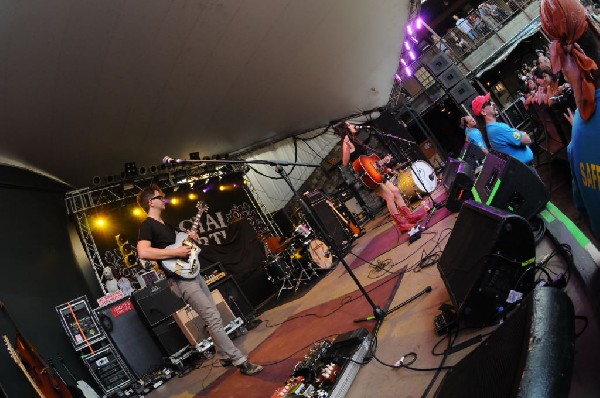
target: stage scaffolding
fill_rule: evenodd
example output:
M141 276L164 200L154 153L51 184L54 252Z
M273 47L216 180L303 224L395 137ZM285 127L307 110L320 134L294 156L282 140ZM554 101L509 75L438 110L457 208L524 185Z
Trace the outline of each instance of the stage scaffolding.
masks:
M212 165L193 164L188 166L176 166L151 175L136 176L123 181L92 188L88 187L68 192L65 197L67 214L74 216L80 240L92 267L97 280L103 293L107 294L105 285L106 279L102 272L106 265L103 261L93 236L88 217L92 211L109 207L118 207L135 197L141 189L155 182L165 190L186 184L191 184L196 181L236 173L244 173L248 170L242 164ZM252 186L249 182L243 188L262 223L273 233L280 234L279 229L258 199Z

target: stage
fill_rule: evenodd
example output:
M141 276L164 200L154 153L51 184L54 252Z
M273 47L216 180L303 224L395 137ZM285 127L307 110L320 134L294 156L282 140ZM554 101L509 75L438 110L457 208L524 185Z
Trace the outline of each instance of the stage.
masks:
M378 306L391 309L430 286L431 290L386 317L378 333L374 359L361 367L346 396L351 398L375 396L384 397L410 397L433 396L447 370L435 371L439 366L450 367L460 362L478 343L444 357L441 353L448 348L448 341L434 331L434 318L440 313L439 306L452 301L434 261L421 261L422 257L434 259L442 253L454 226L458 213L451 213L431 224L418 241L396 245L376 245L378 239L389 239L390 234L396 234L391 218L382 213L366 225L366 233L355 241L345 259ZM250 359L265 366L265 371L253 377L240 375L236 370L221 368L216 360L206 360L188 374L170 380L145 396L150 397L270 397L289 377L295 364L300 360L312 343L322 339L329 339L336 334L362 327L372 330L376 321L353 323L354 319L372 315L372 310L343 266L339 264L304 292L262 313L259 317L263 322L247 334L235 339L236 344L249 354ZM566 291L573 303L575 316L587 316L587 328L581 319L575 319L575 333L584 332L576 339L573 375L571 380L570 397L593 397L600 391L600 381L595 374L600 365L600 349L598 345L599 325L594 299L589 296L577 272L571 271ZM461 330L453 343L454 347L476 336L494 332L495 326L482 329ZM537 261L555 249L552 243L546 236L536 247ZM566 262L556 255L546 264L557 272L566 270ZM422 370L389 367L403 360L405 364L414 360L409 367ZM378 249L382 254L369 252Z

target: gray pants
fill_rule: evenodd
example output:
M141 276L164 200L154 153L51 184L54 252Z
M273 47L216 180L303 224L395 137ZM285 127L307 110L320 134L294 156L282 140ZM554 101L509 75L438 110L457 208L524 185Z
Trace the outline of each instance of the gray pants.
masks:
M213 299L209 289L200 274L195 279L187 280L173 278L169 278L170 287L174 294L181 298L196 311L207 326L216 348L217 358L231 358L233 365L239 365L247 360L246 356L237 348L236 348L224 329L222 319Z

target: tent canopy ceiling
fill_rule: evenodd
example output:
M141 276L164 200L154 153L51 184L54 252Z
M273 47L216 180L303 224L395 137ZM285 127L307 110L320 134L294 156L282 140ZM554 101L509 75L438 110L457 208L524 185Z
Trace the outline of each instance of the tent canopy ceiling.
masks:
M201 156L233 152L260 142L326 125L329 121L386 104L397 68L409 6L409 0L307 0L159 0L105 1L54 0L50 1L4 2L0 6L0 75L2 102L0 114L3 142L0 148L0 163L20 165L47 173L77 188L91 185L92 177L119 174L126 162L135 162L139 166L158 165L164 155L186 159L191 152L199 152Z

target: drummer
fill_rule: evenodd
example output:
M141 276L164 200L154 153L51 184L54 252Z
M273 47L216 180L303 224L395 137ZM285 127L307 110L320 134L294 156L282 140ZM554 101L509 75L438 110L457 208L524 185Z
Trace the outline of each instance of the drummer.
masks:
M412 214L404 201L398 188L385 178L385 181L377 186L373 191L386 202L387 208L395 223L397 228L400 233L407 231L413 228L416 222L420 220L425 216L425 212L418 214ZM360 141L357 137L358 130L355 125L347 122L343 122L333 127L335 132L343 139L342 146L342 164L347 167L352 165L361 155L370 155L369 150L366 144Z

